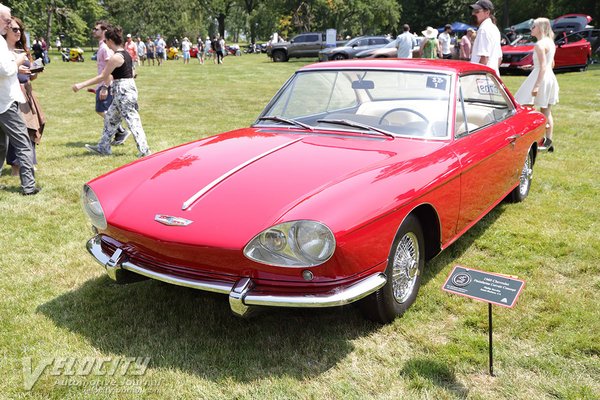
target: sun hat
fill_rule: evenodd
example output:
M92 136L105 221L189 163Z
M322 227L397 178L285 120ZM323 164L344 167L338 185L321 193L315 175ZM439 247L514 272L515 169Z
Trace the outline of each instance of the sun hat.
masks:
M475 10L479 10L483 9L488 10L494 10L494 6L490 0L478 0L477 2L469 6Z
M421 32L424 37L428 39L437 38L438 34L438 31L435 29L429 26L425 30Z
M126 36L127 38L131 38L133 36L131 34L127 34Z

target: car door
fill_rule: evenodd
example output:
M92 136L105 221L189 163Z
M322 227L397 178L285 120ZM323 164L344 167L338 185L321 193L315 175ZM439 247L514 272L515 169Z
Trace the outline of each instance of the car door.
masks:
M492 75L483 73L460 76L457 93L456 116L453 148L461 164L461 202L457 230L459 232L467 228L476 221L510 191L515 181L514 165L518 164L516 146L517 136L507 120L515 111L514 106L499 83Z
M580 34L576 33L575 34L567 35L561 38L556 41L557 47L554 60L555 60L555 68L560 68L583 65L587 64L589 52L589 44Z
M305 40L302 44L301 49L301 53L303 57L316 57L321 49L324 42L321 37L323 35L317 34L305 34Z

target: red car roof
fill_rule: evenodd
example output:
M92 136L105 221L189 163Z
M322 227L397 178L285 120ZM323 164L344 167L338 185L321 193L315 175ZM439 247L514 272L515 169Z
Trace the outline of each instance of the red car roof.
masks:
M310 64L299 70L324 69L357 68L394 69L411 69L423 71L427 70L461 74L476 71L495 72L486 66L465 61L455 60L451 60L413 59L388 59L376 58L374 59L356 59Z

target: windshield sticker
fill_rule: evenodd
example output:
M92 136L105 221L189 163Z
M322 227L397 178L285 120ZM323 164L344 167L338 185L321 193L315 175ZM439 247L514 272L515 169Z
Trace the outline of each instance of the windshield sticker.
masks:
M426 87L429 88L442 90L446 90L446 78L441 77L437 76L428 76L427 78Z
M480 95L500 95L500 92L498 88L494 83L494 82L488 79L476 79L477 89Z

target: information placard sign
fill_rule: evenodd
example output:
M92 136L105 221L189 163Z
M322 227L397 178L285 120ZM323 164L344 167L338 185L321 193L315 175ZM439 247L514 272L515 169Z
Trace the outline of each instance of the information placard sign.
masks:
M441 289L445 291L471 298L477 300L510 308L514 307L519 295L524 287L525 283L524 281L513 277L509 277L505 275L486 272L467 268L456 265Z

